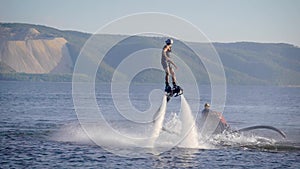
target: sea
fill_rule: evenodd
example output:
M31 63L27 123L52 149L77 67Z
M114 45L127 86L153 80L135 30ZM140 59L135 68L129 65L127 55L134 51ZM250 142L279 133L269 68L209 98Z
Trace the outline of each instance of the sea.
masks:
M199 114L194 108L198 103L200 112L206 102L211 103L211 91L209 85L199 85L200 97L196 98L186 95L172 98L161 111L165 111L163 120L159 120L164 130L153 132L156 127L150 122L145 121L132 124L136 116L120 114L126 107L127 103L117 109L114 105L110 84L96 84L94 94L98 108L95 117L100 117L99 124L81 122L83 116L77 112L83 109L85 111L94 110L89 103L83 104L79 107L74 104L74 97L78 97L78 93L72 93L72 83L36 82L22 82L0 81L0 168L141 168L265 168L300 168L300 88L296 86L283 87L279 86L250 86L230 85L226 87L226 100L223 115L232 129L236 130L250 126L261 125L273 126L285 133L286 139L273 130L259 129L243 133L232 132L215 134L205 138L201 135L199 130L194 130L193 141L180 134L182 126L186 123L185 119ZM151 109L151 101L161 104L164 99L163 95L159 96L153 94L149 100L150 92L155 89L164 89L160 84L133 84L128 88L129 93L116 93L122 99L130 102L131 107L135 107L136 111L147 117L143 112ZM192 116L181 118L181 112L192 111ZM187 106L181 109L183 96ZM143 143L151 139L151 145ZM112 131L120 135L115 136ZM178 137L186 139L181 141ZM197 116L192 118L198 120ZM84 101L89 102L88 98Z

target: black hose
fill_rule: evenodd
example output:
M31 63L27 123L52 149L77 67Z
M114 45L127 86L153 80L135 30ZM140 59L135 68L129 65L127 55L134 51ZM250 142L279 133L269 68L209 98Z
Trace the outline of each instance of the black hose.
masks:
M269 129L277 132L284 138L286 138L286 134L282 131L272 126L259 125L257 126L253 126L244 128L237 130L237 132L250 131L250 130L261 129Z

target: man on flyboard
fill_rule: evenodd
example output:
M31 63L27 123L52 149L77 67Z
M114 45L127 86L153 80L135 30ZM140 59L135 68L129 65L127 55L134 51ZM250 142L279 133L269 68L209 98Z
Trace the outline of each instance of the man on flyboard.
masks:
M176 84L176 78L175 73L173 67L176 69L177 69L177 67L175 63L171 60L170 54L173 42L173 40L172 39L168 39L164 42L167 44L163 47L161 61L162 66L165 71L165 90L167 97L167 101L169 101L172 96L174 96L176 97L182 94L183 94L183 89L182 91L181 87ZM169 78L170 74L172 78L173 88L170 87L169 82Z

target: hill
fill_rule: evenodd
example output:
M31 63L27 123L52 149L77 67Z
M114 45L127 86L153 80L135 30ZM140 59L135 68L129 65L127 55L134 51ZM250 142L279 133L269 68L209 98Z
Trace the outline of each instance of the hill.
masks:
M292 45L279 43L278 44L266 43L241 42L237 43L231 43L227 44L215 43L214 45L216 48L225 67L227 76L229 77L229 80L238 76L238 74L242 76L240 79L247 84L255 82L249 79L255 79L260 81L266 84L279 85L298 85L300 77L300 48ZM248 76L250 78L243 79Z
M38 25L14 23L0 23L0 79L5 80L61 81L70 81L75 63L80 51L85 43L91 36L91 34L72 31L64 31L44 26ZM223 63L228 84L265 85L300 85L300 48L289 44L273 43L235 42L237 43L213 43ZM152 37L130 36L113 47L106 55L97 72L97 80L107 82L111 80L112 74L120 63L129 55L135 52L150 48L161 49L165 38L159 37ZM195 43L183 42L175 40L173 48L173 53L178 56L183 58L188 67L194 72L197 80L202 83L209 83L209 77L204 66L195 54L186 44L191 45L195 45ZM125 37L120 35L96 35L94 44L90 46L85 56L87 60L93 61L97 55L103 54L107 45L112 43L119 39ZM155 82L162 83L163 76L163 72L154 69L150 69L139 73L133 80L137 82ZM125 78L128 76L122 72L117 72ZM152 56L161 54L153 52L148 54ZM208 44L198 44L204 48Z

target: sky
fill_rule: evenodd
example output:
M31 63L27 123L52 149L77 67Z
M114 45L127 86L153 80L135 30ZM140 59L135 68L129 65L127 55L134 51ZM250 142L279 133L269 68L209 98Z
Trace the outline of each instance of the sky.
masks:
M103 26L112 21L122 17L136 13L149 12L160 12L177 16L186 20L198 27L212 42L229 42L246 41L268 43L289 43L300 47L300 0L188 0L184 1L180 0L88 0L0 0L0 22L15 22L37 24L53 27L64 30L75 30L83 32L93 33Z

